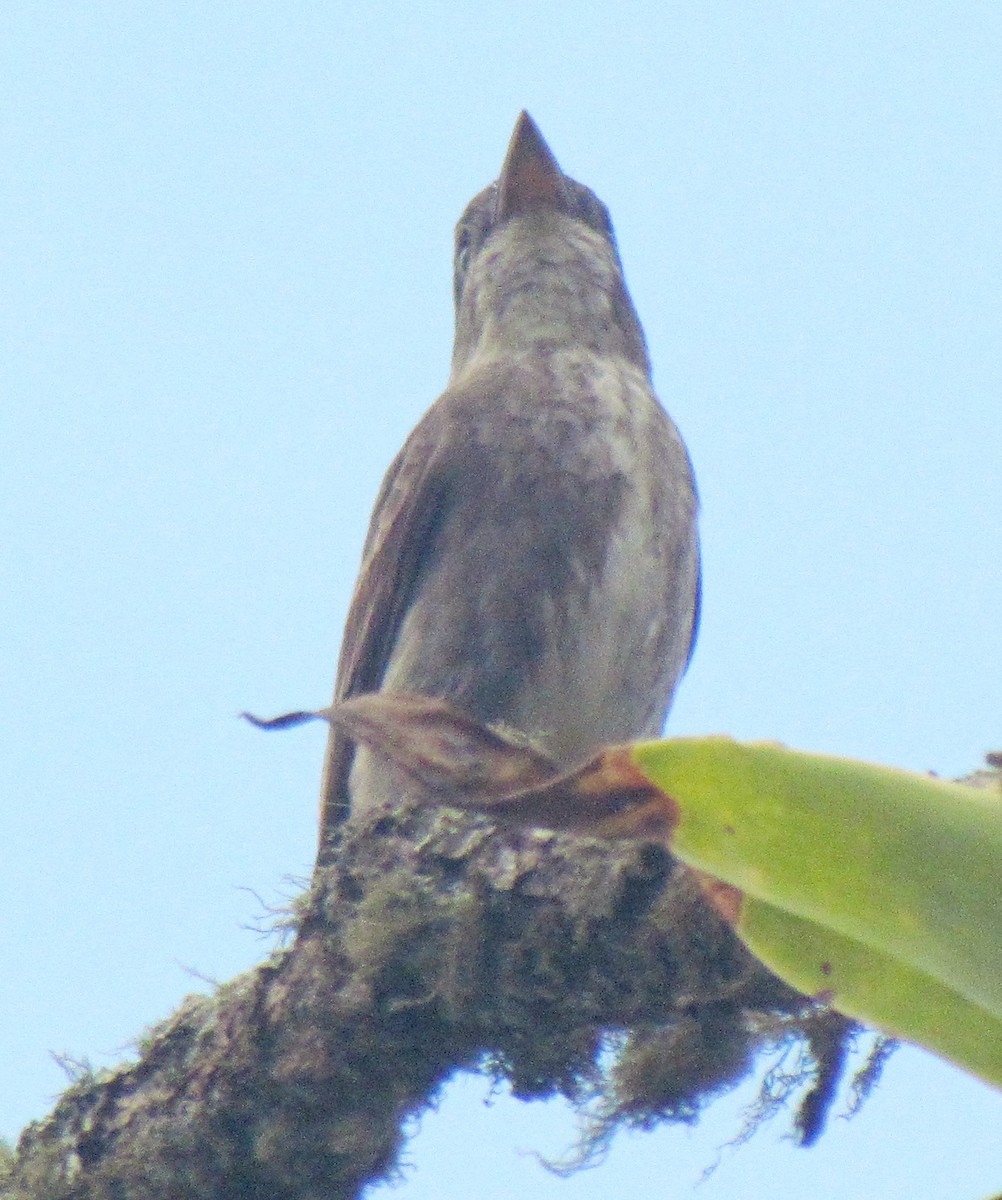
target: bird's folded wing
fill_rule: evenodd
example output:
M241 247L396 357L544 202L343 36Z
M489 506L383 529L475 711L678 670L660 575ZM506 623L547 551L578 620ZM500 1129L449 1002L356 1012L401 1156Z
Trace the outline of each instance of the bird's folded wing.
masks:
M334 692L334 701L378 690L423 565L427 562L436 531L440 526L449 484L449 445L430 441L419 424L389 469L377 499L363 551L362 565L345 627ZM320 840L323 847L326 832L347 815L347 782L355 745L333 726L328 741L321 794Z

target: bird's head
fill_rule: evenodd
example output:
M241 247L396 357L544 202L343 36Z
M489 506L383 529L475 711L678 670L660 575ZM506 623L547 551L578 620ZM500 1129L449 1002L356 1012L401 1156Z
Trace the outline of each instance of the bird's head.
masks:
M573 343L603 354L622 355L647 370L649 366L643 333L627 292L608 209L591 190L564 174L532 118L524 110L517 120L499 179L471 200L456 227L454 265L456 324L453 376L462 371L474 356L502 354Z

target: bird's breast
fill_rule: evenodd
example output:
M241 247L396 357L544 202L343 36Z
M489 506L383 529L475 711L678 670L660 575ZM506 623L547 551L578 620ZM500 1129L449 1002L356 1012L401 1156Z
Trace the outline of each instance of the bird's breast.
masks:
M493 371L488 364L441 400L450 447L446 501L423 560L381 686L449 698L483 721L504 722L533 736L562 761L576 761L600 743L657 733L685 661L696 599L695 496L687 456L676 429L658 403L644 374L622 359L607 360L576 352L537 355Z

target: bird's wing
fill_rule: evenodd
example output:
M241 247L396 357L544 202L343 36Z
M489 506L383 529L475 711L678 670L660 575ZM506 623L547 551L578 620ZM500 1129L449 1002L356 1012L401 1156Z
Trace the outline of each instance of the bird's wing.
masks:
M346 624L335 683L334 701L378 690L436 529L440 526L448 485L449 445L430 440L422 423L417 427L387 472L375 505L363 552L362 563ZM332 725L328 741L321 792L320 843L322 849L329 831L347 815L347 783L355 745Z
M686 670L691 662L694 653L700 625L702 605L702 577L701 554L697 542L696 551L696 573L693 612L690 637L685 665Z

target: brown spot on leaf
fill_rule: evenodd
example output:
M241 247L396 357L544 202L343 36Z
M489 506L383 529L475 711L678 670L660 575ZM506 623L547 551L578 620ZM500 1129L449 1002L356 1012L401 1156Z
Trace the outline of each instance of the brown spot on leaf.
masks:
M744 892L738 888L702 871L693 870L708 902L732 927L736 927L740 918L744 900Z

